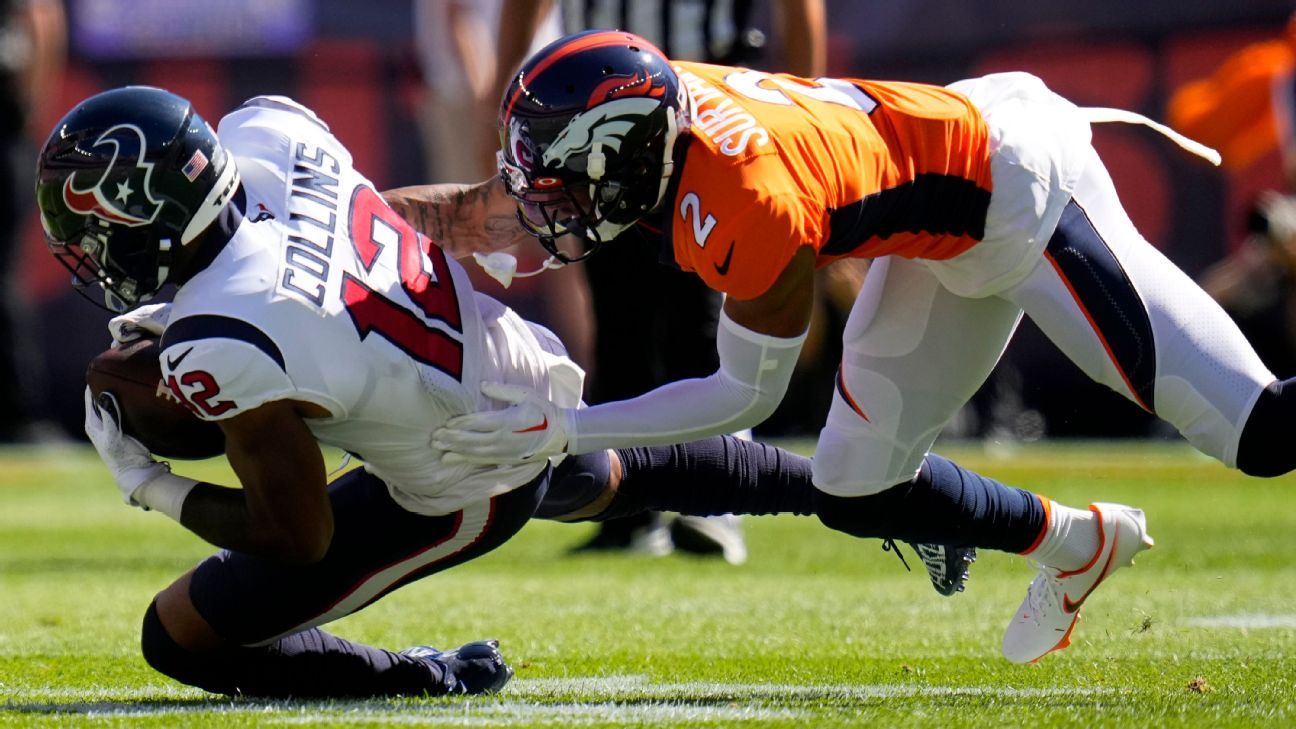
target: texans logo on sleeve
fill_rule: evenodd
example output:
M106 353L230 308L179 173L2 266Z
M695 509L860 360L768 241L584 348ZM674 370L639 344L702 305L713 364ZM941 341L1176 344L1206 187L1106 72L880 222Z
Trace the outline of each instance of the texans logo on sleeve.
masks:
M64 202L71 211L85 215L94 215L107 222L136 227L150 224L157 216L163 204L151 195L151 178L153 164L142 160L146 142L143 131L135 125L120 124L107 130L95 140L92 148L113 145L113 158L104 171L88 186L83 173L72 174L67 180L63 189Z

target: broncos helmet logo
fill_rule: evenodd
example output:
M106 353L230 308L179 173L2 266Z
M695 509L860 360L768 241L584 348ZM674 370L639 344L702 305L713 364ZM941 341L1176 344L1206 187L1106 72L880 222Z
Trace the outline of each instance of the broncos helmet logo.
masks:
M143 161L144 151L147 145L143 131L135 125L119 124L102 133L91 148L109 144L113 146L112 159L96 181L87 188L74 184L77 174L68 177L63 188L63 200L71 211L84 215L94 215L107 222L136 227L149 224L156 218L163 204L151 195L151 176L154 164ZM123 156L130 160L131 168L127 169ZM105 191L104 187L110 184L112 189Z
M661 101L653 98L633 97L612 100L576 115L548 147L541 158L545 167L563 164L574 155L590 151L595 143L618 154L625 136L644 118L661 107Z

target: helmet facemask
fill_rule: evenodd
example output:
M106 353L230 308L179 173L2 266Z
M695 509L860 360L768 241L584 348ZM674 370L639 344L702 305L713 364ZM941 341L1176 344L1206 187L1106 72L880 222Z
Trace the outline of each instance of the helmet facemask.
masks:
M187 100L158 88L133 86L98 93L72 109L55 127L39 156L35 193L49 250L72 274L73 289L99 304L88 292L92 284L102 289L104 307L119 312L149 299L184 266L183 246L191 246L215 222L239 189L238 169L212 129Z
M579 180L567 186L554 177L539 178L536 182L546 187L528 186L523 171L509 162L501 152L498 156L501 177L507 191L517 202L517 219L526 231L537 238L548 252L564 264L582 260L593 254L603 242L614 237L632 223L619 224L612 221L609 214L623 208L626 188L616 181ZM562 250L556 241L564 235L574 235L590 243L582 253L573 255Z
M147 300L168 280L173 260L173 244L170 238L158 240L155 245L144 247L124 245L120 235L107 223L92 218L77 242L60 241L47 234L47 244L51 253L72 275L72 286L78 293L94 303L119 314ZM102 301L92 293L92 288L101 289Z
M672 176L676 142L689 127L689 96L666 57L643 38L620 31L592 30L559 39L531 57L518 72L501 100L499 169L505 187L518 204L518 221L556 258L565 262L581 260L661 206ZM580 257L559 250L557 239L565 235L575 235L588 244Z

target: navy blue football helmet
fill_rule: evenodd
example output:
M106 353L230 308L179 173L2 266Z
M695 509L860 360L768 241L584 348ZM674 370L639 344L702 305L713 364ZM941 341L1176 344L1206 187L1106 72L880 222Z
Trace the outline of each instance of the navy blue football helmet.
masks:
M588 31L558 39L531 57L516 74L501 100L499 166L504 185L518 204L518 220L558 259L568 263L584 257L659 206L672 173L676 142L691 125L687 93L665 56L645 39L622 31ZM569 256L557 247L555 239L571 232L593 243L582 256Z
M130 86L104 92L83 101L58 122L39 156L35 191L50 252L73 274L73 286L84 294L92 284L102 288L106 307L119 312L149 298L167 282L178 248L192 241L215 220L238 186L237 169L210 126L185 99L156 87Z

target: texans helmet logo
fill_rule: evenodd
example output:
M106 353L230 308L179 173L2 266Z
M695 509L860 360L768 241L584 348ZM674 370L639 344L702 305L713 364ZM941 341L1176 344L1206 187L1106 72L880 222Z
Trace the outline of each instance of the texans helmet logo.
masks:
M64 202L71 211L85 215L94 215L107 222L136 227L152 223L163 205L151 195L151 176L154 165L143 160L146 141L143 131L135 125L120 124L105 131L95 142L92 149L109 144L113 145L113 157L98 179L89 187L82 187L74 182L80 176L75 174L68 178L63 187Z

